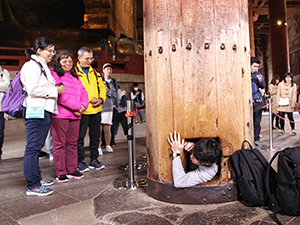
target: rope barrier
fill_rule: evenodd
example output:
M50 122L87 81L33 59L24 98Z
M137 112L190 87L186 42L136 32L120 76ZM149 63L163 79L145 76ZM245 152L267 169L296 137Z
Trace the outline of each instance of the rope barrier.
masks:
M137 112L143 112L145 111L141 111L136 108L134 112L128 112L124 115L127 117L133 117L134 119L135 124L138 124L139 122L137 118Z
M300 122L292 121L289 120L282 117L276 113L272 110L272 114L273 113L279 118L285 121L292 123L300 123ZM268 106L274 104L272 103L264 105L261 109L265 108L266 107L270 107Z

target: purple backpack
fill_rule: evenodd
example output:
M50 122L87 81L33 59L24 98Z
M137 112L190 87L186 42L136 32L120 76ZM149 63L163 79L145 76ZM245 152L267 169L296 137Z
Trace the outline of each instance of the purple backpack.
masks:
M22 117L23 103L25 96L26 98L27 93L23 90L23 86L20 79L21 71L18 72L18 73L11 83L8 90L4 95L1 102L1 107L3 112L11 116L16 117ZM32 59L34 61L38 64L41 69L42 73L44 73L44 70L40 63L39 64L36 60Z

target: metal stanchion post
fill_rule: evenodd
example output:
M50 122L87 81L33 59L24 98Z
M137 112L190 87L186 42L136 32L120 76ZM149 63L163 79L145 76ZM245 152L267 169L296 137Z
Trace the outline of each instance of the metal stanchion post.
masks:
M269 106L269 142L270 146L268 150L273 151L274 151L273 146L273 125L272 121L273 123L272 118L272 104L273 100L270 98L266 100L268 101L267 102Z
M128 167L128 177L127 188L131 189L135 189L136 187L136 183L134 179L134 160L135 162L134 156L135 158L134 149L135 145L134 130L134 118L132 117L127 117L127 121L129 125L127 140L128 138L128 162L129 160ZM133 105L131 100L128 100L126 103L127 109L127 113L129 113L133 111Z

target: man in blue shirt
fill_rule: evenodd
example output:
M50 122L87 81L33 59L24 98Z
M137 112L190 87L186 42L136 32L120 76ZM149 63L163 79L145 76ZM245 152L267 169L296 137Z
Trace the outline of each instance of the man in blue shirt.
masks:
M263 145L260 141L260 136L261 126L260 126L262 115L262 97L261 92L259 88L264 89L266 85L264 79L262 75L258 70L259 66L261 62L257 57L251 57L251 72L252 90L253 110L254 133L254 137L255 145L259 147L262 147Z

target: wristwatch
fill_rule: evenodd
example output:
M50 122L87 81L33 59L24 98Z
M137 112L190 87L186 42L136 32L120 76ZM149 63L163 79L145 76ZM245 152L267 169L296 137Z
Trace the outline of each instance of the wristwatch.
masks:
M175 157L180 156L180 153L176 153L174 152L169 155L172 156L175 158Z

